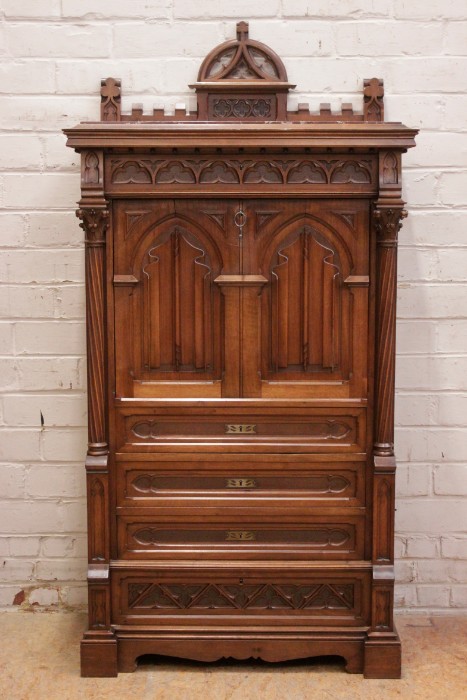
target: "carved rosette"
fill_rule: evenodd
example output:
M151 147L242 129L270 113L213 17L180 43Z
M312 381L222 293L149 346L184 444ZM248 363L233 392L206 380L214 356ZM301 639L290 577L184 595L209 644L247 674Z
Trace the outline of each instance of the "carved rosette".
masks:
M88 360L88 455L105 455L108 451L105 410L106 402L105 351L105 240L108 224L109 212L107 208L80 208L76 212L86 236L86 284L87 296L86 300L88 324L87 334Z
M377 207L372 215L377 239L377 277L378 291L377 295L376 370L375 399L375 438L374 451L376 455L394 455L394 403L395 381L395 338L397 275L397 249L398 233L407 214L400 203L399 206Z

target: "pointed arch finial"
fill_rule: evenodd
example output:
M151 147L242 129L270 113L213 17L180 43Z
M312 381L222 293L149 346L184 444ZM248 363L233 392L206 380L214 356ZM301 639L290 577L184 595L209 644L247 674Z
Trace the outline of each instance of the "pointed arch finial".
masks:
M241 42L249 38L249 26L248 22L244 21L239 21L236 26L237 34L237 40Z

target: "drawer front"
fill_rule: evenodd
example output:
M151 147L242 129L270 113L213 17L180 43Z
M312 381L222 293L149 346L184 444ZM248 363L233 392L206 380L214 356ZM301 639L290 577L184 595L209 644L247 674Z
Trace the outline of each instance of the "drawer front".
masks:
M364 516L354 515L330 517L318 516L304 516L287 521L286 517L268 515L252 517L238 516L234 519L228 520L219 516L201 516L188 518L160 518L148 516L135 517L124 515L118 517L119 557L125 559L141 559L185 557L209 558L221 556L243 558L254 558L260 555L268 558L299 557L305 556L309 559L362 559L364 540Z
M121 409L117 414L118 451L122 452L174 450L192 452L194 447L209 451L243 452L258 447L264 451L281 452L297 451L302 452L365 452L366 412L363 408L333 409L325 412L321 409L289 409L275 412L262 409L240 408L236 410L216 407L201 409L195 406L187 409L162 408L153 413L132 411L128 409Z
M295 505L315 503L325 505L364 505L365 462L323 463L290 462L285 460L256 461L253 457L246 461L233 460L227 463L215 460L199 459L193 461L180 457L178 461L153 461L145 463L131 461L119 463L118 502L121 506L147 506L186 507L206 504L207 498L210 505L230 506L245 505L262 505L271 500L286 501Z
M235 627L263 623L269 618L268 625L278 627L294 624L303 627L316 624L337 625L363 625L368 623L369 571L308 571L297 568L290 561L290 567L264 570L243 568L238 570L230 569L178 571L176 565L167 572L163 570L140 572L133 571L113 572L113 608L117 624L195 625L206 627L218 624Z

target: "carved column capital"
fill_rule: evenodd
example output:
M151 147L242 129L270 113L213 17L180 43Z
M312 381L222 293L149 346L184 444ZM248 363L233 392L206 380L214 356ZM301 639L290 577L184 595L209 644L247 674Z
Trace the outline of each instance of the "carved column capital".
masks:
M109 223L109 210L106 208L93 208L81 207L76 212L76 216L81 220L80 226L85 232L86 236L85 243L90 246L101 246L105 245L106 233Z
M373 212L373 221L378 245L389 247L396 247L398 242L398 233L402 226L403 219L407 217L408 213L401 205L392 207L380 207L376 206Z

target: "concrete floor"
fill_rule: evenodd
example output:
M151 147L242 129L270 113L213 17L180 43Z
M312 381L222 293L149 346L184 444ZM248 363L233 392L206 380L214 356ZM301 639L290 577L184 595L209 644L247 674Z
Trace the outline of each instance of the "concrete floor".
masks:
M361 698L368 700L390 700L394 698L412 700L467 700L467 617L398 615L397 622L403 645L403 678L399 680L363 680L361 676L346 674L339 663L324 664L321 660L270 665L259 662L220 662L210 665L165 658L150 664L139 666L135 674L120 674L118 678L102 679L83 679L79 677L79 642L86 625L86 615L75 613L7 613L0 613L0 700L104 700L108 698L115 700L293 700L350 700Z

